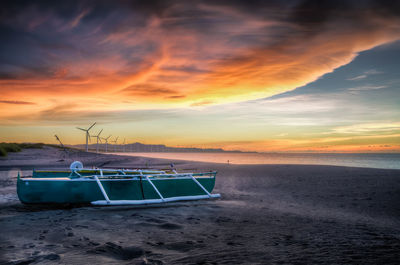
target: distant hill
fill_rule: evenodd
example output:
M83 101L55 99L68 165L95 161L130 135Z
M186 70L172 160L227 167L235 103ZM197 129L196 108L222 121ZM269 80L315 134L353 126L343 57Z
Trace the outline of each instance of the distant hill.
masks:
M149 145L136 142L137 143L123 145L119 144L115 145L109 143L107 148L109 152L230 152L228 153L237 152L243 152L237 150L231 151L227 151L220 148L194 148L174 147L170 147L163 145ZM99 152L105 152L106 145L103 143L99 145ZM70 145L68 146L82 149L86 148L85 147L84 143L79 145ZM96 144L89 144L89 151L96 151Z

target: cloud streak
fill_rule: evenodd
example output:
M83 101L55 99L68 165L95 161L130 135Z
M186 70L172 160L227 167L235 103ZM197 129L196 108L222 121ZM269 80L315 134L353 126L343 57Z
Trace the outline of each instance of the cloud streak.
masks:
M400 122L388 122L386 123L373 123L361 124L357 124L346 126L337 127L332 130L336 133L347 134L375 134L385 132L395 133L399 133L400 131Z
M377 90L382 89L388 87L383 85L381 86L376 86L368 85L364 85L366 86L361 86L349 88L349 91L360 91Z
M357 81L366 79L367 77L371 75L381 74L383 73L374 69L370 69L372 70L365 71L363 74L350 78L349 78L346 80L353 81Z
M14 101L4 100L0 100L0 104L4 104L19 105L33 105L36 103L24 101Z

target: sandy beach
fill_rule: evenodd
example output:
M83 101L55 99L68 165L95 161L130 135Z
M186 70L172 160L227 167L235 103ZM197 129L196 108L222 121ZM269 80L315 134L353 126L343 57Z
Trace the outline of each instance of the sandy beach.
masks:
M8 157L0 159L0 264L319 264L398 264L400 260L400 170L392 170L327 166L287 165L233 165L180 161L76 152L66 156L59 149L45 147L41 149L26 149L18 153L10 153ZM134 168L141 167L166 168L173 161L178 171L189 170L197 172L213 169L218 171L215 192L222 195L222 199L173 203L163 205L134 207L130 206L102 207L64 205L60 206L40 206L24 205L19 202L15 186L18 171L27 176L33 168L66 168L74 160L81 160L85 166Z

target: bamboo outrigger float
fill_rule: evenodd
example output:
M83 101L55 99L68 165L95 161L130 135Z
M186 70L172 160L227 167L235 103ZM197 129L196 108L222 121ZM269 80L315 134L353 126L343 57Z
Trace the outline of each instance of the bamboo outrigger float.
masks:
M79 161L75 161L71 166L69 171L33 171L32 176L22 177L18 174L17 189L18 196L21 202L28 204L61 203L90 203L93 205L135 205L161 203L180 201L219 198L221 194L211 194L215 184L216 172L196 173L177 173L174 169L170 172L158 170L149 170L101 169L85 169Z

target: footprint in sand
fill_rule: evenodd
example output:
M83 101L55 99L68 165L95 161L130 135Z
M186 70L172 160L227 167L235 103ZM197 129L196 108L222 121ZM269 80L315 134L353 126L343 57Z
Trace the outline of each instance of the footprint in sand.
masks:
M164 221L159 219L153 218L149 218L145 220L146 222L157 223L163 223Z
M155 244L151 244L154 246L158 248L182 252L185 252L190 251L190 250L199 248L201 245L194 243L196 242L190 241L186 241L182 242L177 242L165 244L164 242L159 242Z
M37 263L41 263L51 261L56 261L60 260L60 256L57 254L52 253L52 254L43 255L37 256L33 256L27 259L14 261L11 263L8 264L26 264Z
M138 258L144 255L144 250L138 247L133 246L129 247L123 247L114 243L110 242L107 242L107 243L94 249L87 251L87 253L92 254L99 254L103 255L119 260L129 260L133 259Z
M164 224L157 226L163 229L170 230L174 230L183 228L182 227L182 226L177 224L171 223L164 223Z

